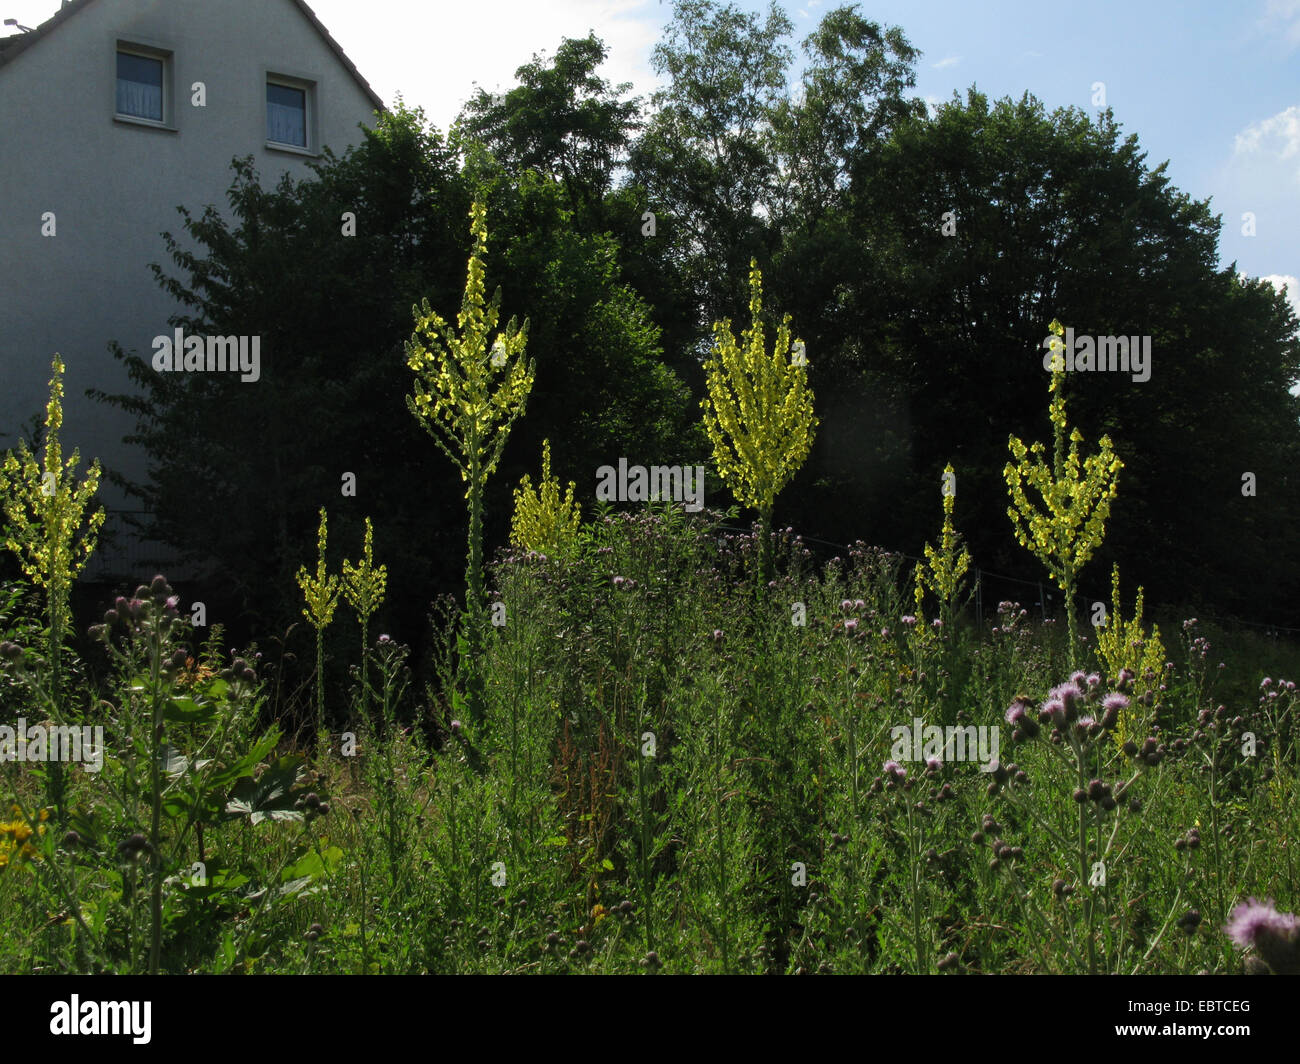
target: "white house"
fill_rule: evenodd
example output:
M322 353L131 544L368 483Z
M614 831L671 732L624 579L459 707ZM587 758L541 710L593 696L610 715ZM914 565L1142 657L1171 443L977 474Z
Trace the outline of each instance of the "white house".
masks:
M21 427L44 408L51 358L58 351L66 362L64 448L80 447L84 468L91 456L135 479L143 478L146 457L121 442L134 419L84 396L87 388L126 392L131 384L107 348L112 340L148 359L154 338L174 333L167 318L180 310L158 285L148 264L176 272L159 234L166 230L186 243L178 204L198 215L208 203L226 212L232 157L253 154L265 187L287 172L310 177L307 165L327 145L339 153L362 139L359 124L372 125L382 102L303 0L65 0L60 10L40 26L0 38L0 452L14 445ZM130 575L130 558L120 550L102 555L93 573ZM100 496L111 511L134 505L105 483Z

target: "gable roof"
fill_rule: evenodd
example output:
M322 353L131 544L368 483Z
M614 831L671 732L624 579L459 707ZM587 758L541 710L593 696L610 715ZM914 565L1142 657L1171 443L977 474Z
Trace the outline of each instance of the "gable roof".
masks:
M95 0L63 0L60 8L55 14L32 31L0 38L0 69L17 56L51 33ZM387 111L385 105L343 50L304 0L291 0L315 29L361 88L378 111Z

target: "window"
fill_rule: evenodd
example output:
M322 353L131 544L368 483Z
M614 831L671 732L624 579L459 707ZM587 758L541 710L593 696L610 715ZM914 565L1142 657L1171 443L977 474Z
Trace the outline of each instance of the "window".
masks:
M309 146L309 119L308 108L309 88L305 85L267 79L267 140L277 144L293 146L306 150Z
M164 55L118 48L116 59L116 111L118 115L162 124L165 120L166 110L165 88L167 59Z

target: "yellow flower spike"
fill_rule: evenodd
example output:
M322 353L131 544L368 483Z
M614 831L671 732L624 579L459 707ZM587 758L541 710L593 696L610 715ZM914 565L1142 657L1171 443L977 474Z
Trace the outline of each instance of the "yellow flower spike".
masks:
M300 567L296 575L296 580L303 592L307 603L302 613L317 631L323 631L332 621L340 593L339 576L327 575L325 559L327 540L327 511L321 507L318 531L318 564L314 578L305 567Z
M547 554L562 554L572 545L580 524L580 506L574 501L575 483L571 481L562 500L560 494L560 483L551 473L549 440L543 440L542 479L535 494L529 477L526 473L514 493L514 511L511 528L511 543L519 548Z
M53 360L46 411L44 452L38 459L20 439L17 452L7 451L0 469L0 524L9 526L2 545L17 556L22 573L46 593L52 648L56 652L71 619L67 603L71 585L81 573L94 550L105 516L104 509L90 510L90 504L98 489L101 470L97 461L91 463L85 479L78 485L74 473L81 457L77 449L65 461L58 433L63 423L62 409L64 364L57 354Z
M1115 682L1123 669L1128 668L1135 676L1129 706L1121 711L1114 735L1116 743L1121 746L1127 741L1141 739L1137 708L1144 696L1158 687L1166 656L1157 625L1148 634L1143 628L1144 590L1139 586L1136 597L1133 618L1125 620L1122 613L1118 564L1112 570L1111 610L1105 625L1097 628L1098 650L1107 667L1109 680ZM1148 670L1155 675L1153 681L1144 679Z
M713 324L714 346L704 365L708 395L701 403L706 431L712 443L718 473L742 505L758 510L764 529L764 549L775 499L809 455L819 420L813 415L813 396L807 382L807 357L796 361L785 357L792 348L789 314L780 323L772 353L768 355L762 321L762 278L756 259L751 259L749 276L751 325L736 339L730 319Z
M1117 475L1123 466L1106 435L1099 439L1099 452L1080 461L1079 446L1085 441L1077 426L1068 432L1064 386L1066 372L1063 358L1052 365L1049 418L1053 426L1054 452L1050 468L1044 459L1044 447L1039 442L1028 448L1014 436L1008 441L1013 460L1003 469L1012 505L1007 511L1018 541L1039 556L1065 597L1072 663L1077 650L1073 593L1075 575L1091 558L1103 539L1111 501L1117 496ZM1023 489L1027 483L1041 495L1042 507L1031 502ZM1065 331L1055 319L1049 328L1058 337Z
M942 507L944 515L940 546L937 550L927 542L924 547L925 566L918 564L916 596L918 621L922 618L921 609L925 587L932 590L941 603L941 615L945 629L949 628L952 618L953 604L961 584L961 579L969 568L971 557L964 547L959 548L960 538L953 525L952 518L955 507L955 476L951 462L944 469L943 482L944 486ZM954 485L954 490L948 490L948 485Z
M356 566L345 559L343 563L342 590L345 598L364 623L381 605L386 593L387 570L385 565L373 566L371 519L367 516L365 524L363 555Z

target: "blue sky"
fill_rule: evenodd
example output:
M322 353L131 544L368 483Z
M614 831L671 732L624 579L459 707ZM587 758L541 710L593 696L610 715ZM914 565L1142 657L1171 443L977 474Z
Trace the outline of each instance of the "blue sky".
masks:
M859 6L872 20L900 26L923 55L917 69L916 93L935 104L974 85L993 98L1030 91L1050 109L1073 105L1092 111L1093 84L1100 81L1124 133L1137 133L1151 168L1168 159L1172 184L1195 199L1211 198L1213 212L1223 215L1222 263L1236 261L1241 272L1285 283L1300 315L1300 57L1300 0L1093 0L1087 2L872 0ZM308 0L384 100L391 102L399 91L445 129L478 82L489 89L509 87L515 69L538 51L553 52L560 39L594 30L612 49L605 75L646 95L656 86L649 55L672 11L665 0L476 0L471 4L423 0ZM0 0L0 14L34 26L57 10L55 0ZM826 0L783 3L801 40L833 3ZM1242 236L1242 214L1255 213L1256 236ZM767 3L739 0L743 9L765 12Z

